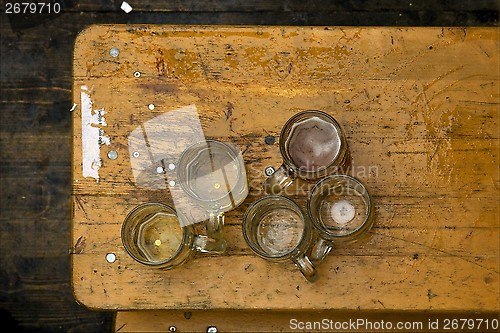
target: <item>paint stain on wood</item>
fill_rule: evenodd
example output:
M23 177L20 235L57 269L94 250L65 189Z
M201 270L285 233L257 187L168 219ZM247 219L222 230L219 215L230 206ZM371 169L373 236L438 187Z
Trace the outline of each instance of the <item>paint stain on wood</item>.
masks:
M435 297L439 296L435 294L434 294L431 289L428 289L427 295L429 302Z
M73 246L70 252L72 254L79 254L83 253L86 246L86 239L84 236L80 236L77 241L74 247Z
M158 49L158 55L155 60L155 66L159 76L164 76L166 72L166 65L165 63L163 51L160 49Z

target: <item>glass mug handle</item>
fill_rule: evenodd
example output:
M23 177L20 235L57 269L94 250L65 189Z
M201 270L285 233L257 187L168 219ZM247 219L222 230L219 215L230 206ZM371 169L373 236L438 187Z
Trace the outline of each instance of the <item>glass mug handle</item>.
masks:
M313 246L310 253L310 258L313 264L315 265L319 265L326 257L329 254L333 247L333 243L330 241L323 238L319 238L319 239Z
M207 234L206 236L202 235L196 235L195 237L194 246L196 250L201 252L208 253L213 253L220 254L225 252L227 246L226 242L223 238L224 216L224 212L215 211L211 211L209 214L209 219L205 223Z
M299 269L305 278L310 282L314 282L318 280L319 279L319 275L314 265L308 257L303 254L299 255L299 256L292 258L293 261Z
M274 173L265 180L264 187L266 194L278 194L292 183L295 177L292 171L290 171L283 163Z

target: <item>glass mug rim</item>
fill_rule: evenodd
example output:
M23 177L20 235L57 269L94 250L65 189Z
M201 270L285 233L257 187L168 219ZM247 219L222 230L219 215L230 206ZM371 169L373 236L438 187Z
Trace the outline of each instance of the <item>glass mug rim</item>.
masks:
M301 178L317 178L316 176L323 173L334 165L337 165L338 162L343 156L341 147L346 146L347 144L344 133L339 123L332 116L325 112L320 110L309 109L309 110L300 111L288 119L281 129L279 140L279 145L280 153L287 168L290 171ZM304 117L310 115L310 118L317 116L325 118L334 126L338 136L339 136L340 142L339 150L335 157L329 165L320 167L316 170L309 170L298 167L293 161L287 150L288 150L285 137L289 134L291 127L296 123L298 118Z
M238 159L238 154L233 147L228 144L218 140L210 139L197 141L191 144L186 147L179 157L177 165L181 173L183 179L179 179L179 173L178 176L179 183L185 194L198 201L207 203L212 202L216 202L230 196L231 192L235 189L242 180L241 171L242 173L241 166L238 162L237 164L238 170L238 178L236 182L232 188L227 193L216 199L210 200L203 199L198 196L190 190L187 186L187 180L182 173L185 170L182 170L181 163L190 150L194 149L198 145L206 144L207 148L211 144L219 145L224 147L228 149L232 154L235 161Z
M125 242L126 232L126 224L125 222L131 218L138 211L147 207L160 207L172 213L180 220L187 220L183 214L177 211L169 205L161 203L155 202L146 202L148 203L143 203L136 206L128 213L124 220L124 223L122 223L121 234L122 243L126 252L135 260L140 263L145 265L152 266L163 266L175 260L181 252L182 249L187 245L191 248L193 244L192 240L189 241L193 229L192 225L179 223L183 233L182 240L175 252L170 258L164 260L158 261L149 261L142 259L134 254L129 248Z
M278 261L285 260L294 255L303 245L310 233L310 228L308 231L308 223L307 218L298 204L291 199L284 196L276 195L268 195L254 201L247 209L244 215L242 224L243 234L245 240L254 253L265 259ZM285 201L293 207L300 215L300 217L304 223L303 227L303 231L299 241L295 247L290 251L278 256L270 256L264 252L254 246L253 242L251 239L250 240L245 227L249 222L249 216L252 212L252 209L260 205L265 201L271 201L273 200L279 201L281 200Z
M312 223L317 230L326 238L330 240L347 240L354 235L359 231L364 228L368 227L373 221L372 215L373 213L373 202L370 194L368 190L364 184L356 178L349 175L341 174L331 175L321 179L314 185L309 194L307 202L307 213ZM366 195L367 201L366 208L367 210L362 223L355 229L349 233L344 235L338 235L332 234L326 230L323 224L319 222L319 221L312 212L311 201L312 203L312 198L316 191L324 184L335 179L342 179L352 181L361 187Z

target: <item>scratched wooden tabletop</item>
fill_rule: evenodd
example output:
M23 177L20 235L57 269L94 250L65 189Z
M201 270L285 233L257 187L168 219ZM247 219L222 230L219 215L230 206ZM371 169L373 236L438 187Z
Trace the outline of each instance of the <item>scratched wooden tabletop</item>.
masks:
M196 26L92 26L81 33L75 44L73 82L73 167L72 284L77 301L94 309L277 309L300 310L339 309L452 310L499 311L499 32L497 28L218 27ZM332 115L345 130L353 160L352 174L364 182L372 194L376 212L374 227L364 241L335 249L319 268L320 280L313 284L307 282L292 263L273 264L255 256L245 244L241 231L242 216L249 204L261 196L265 167L281 165L278 142L268 146L264 139L269 135L277 137L283 124L292 115L304 109L320 109ZM121 225L127 213L138 204L152 201L171 202L169 189L150 189L139 186L134 174L127 140L132 131L146 122L176 109L195 106L205 136L239 145L246 164L250 193L242 205L226 214L227 252L221 256L198 256L183 266L171 271L156 270L137 263L125 253L120 237ZM305 207L304 183L290 196ZM110 252L117 257L112 264L105 259Z

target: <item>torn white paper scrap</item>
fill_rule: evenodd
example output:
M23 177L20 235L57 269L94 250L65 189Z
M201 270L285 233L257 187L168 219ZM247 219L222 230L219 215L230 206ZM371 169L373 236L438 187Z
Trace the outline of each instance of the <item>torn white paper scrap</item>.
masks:
M123 1L121 5L121 9L126 13L130 13L133 9L127 2Z
M102 161L100 155L100 146L104 144L110 145L110 138L104 135L104 131L100 126L107 126L104 115L106 113L103 108L93 111L92 104L93 104L87 86L81 86L81 101L82 123L82 171L83 177L92 177L99 181L99 176L98 171L102 164Z

